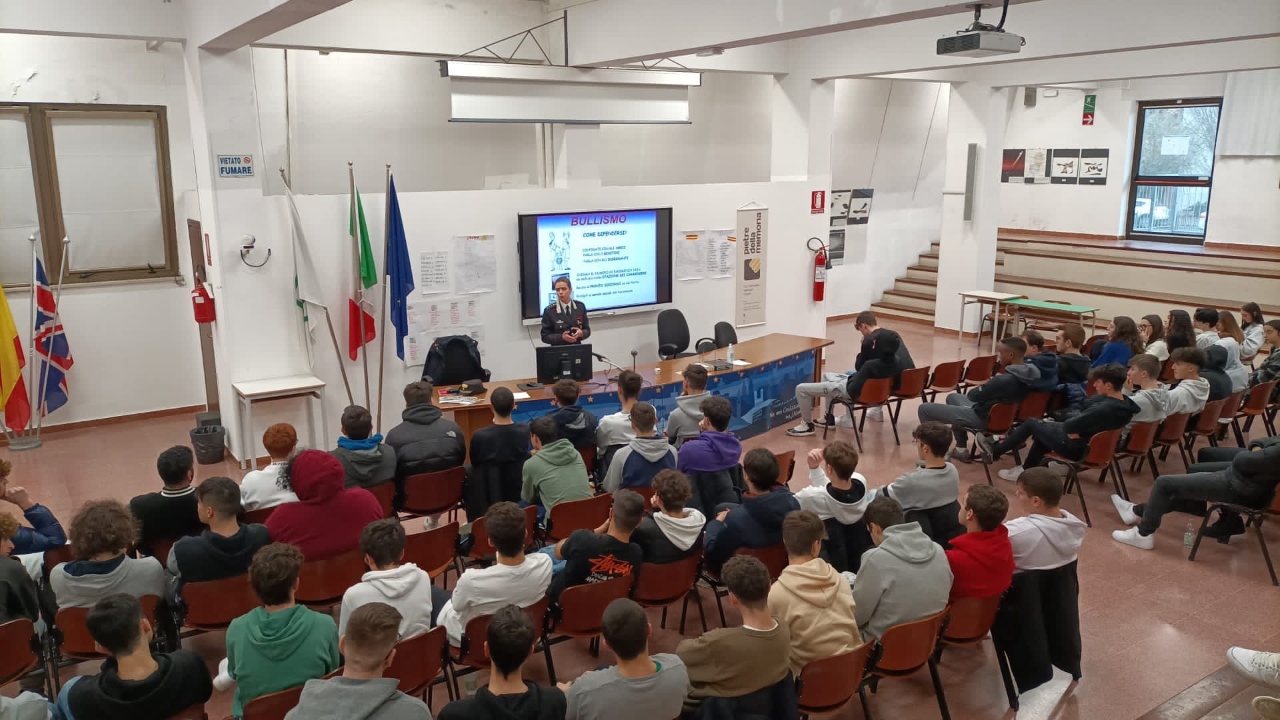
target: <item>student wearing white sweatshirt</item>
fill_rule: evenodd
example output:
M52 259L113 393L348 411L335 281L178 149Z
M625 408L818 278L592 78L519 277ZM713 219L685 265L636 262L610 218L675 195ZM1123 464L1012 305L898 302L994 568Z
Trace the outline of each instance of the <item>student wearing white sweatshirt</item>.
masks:
M1201 349L1192 347L1176 348L1170 355L1174 376L1178 382L1176 386L1170 389L1168 397L1167 414L1171 415L1183 413L1195 414L1203 410L1209 397L1210 385L1208 381L1200 376L1200 371L1208 362L1207 354Z
M699 510L685 507L692 494L691 485L686 475L678 470L669 469L659 472L653 479L653 512L645 518L632 534L631 542L640 545L645 563L663 564L680 561L701 550L703 532L706 522L705 516Z
M1005 522L1012 548L1016 571L1045 570L1061 567L1077 560L1079 549L1085 537L1086 524L1070 513L1058 507L1063 491L1063 482L1055 472L1046 467L1032 467L1019 475L1015 495L1028 515Z
M1131 423L1163 421L1168 414L1169 391L1159 384L1160 362L1153 354L1140 354L1132 357L1129 361L1124 394L1139 407L1139 411L1133 418Z
M362 577L360 582L347 589L343 596L338 624L338 635L343 636L352 613L359 607L374 602L382 602L398 610L401 616L399 634L401 639L407 639L424 633L432 627L434 615L449 598L448 591L433 585L429 573L412 563L402 563L406 541L404 529L398 520L392 518L374 521L363 529L360 539L360 547L369 570Z
M821 450L813 449L807 455L810 485L795 492L795 497L801 509L813 512L823 521L833 519L843 525L851 525L859 522L872 498L868 492L866 478L855 471L859 458L857 450L847 441L837 440Z

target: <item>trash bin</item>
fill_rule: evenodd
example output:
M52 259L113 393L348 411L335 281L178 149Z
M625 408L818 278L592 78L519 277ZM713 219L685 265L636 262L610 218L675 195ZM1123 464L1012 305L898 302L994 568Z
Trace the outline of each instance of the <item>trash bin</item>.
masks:
M226 445L226 430L225 426L215 425L217 426L198 427L190 430L190 439L193 446L197 462L201 464L216 464L222 462L224 458Z

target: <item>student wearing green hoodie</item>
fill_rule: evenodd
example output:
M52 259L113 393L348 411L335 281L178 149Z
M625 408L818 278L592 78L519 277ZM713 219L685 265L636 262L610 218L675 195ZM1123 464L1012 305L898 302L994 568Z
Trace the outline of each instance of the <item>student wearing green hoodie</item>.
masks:
M257 552L249 569L250 582L263 605L232 621L226 633L227 672L237 684L232 709L233 718L242 718L245 705L255 698L301 685L308 680L322 677L341 666L336 627L333 618L297 604L295 598L303 555L295 546L274 542Z
M525 505L536 504L549 511L560 502L589 498L593 494L584 461L578 451L567 438L558 438L558 429L553 418L546 416L533 420L530 424L531 441L534 455L523 465L521 499Z

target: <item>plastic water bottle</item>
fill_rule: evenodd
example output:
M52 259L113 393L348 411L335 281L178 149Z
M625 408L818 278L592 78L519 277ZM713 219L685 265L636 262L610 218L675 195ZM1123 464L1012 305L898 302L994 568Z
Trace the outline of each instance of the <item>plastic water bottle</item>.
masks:
M1193 547L1197 533L1194 524L1190 522L1188 522L1185 528L1184 535L1184 547L1188 549Z
M729 344L727 348L727 361L731 364L733 364L735 359L734 347L733 344Z
M469 677L464 680L463 695L468 698L474 697L477 691L477 680L473 677Z

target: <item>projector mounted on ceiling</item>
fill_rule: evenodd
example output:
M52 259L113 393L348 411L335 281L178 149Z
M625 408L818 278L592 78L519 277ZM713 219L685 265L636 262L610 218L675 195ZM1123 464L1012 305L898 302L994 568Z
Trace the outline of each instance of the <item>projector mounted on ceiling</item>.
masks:
M985 4L979 3L972 5L974 12L974 21L969 27L959 30L953 35L941 37L937 41L937 54L967 57L985 57L997 55L1018 53L1025 42L1025 38L1003 30L1009 2L1004 0L1000 22L995 26L980 22L981 11Z

